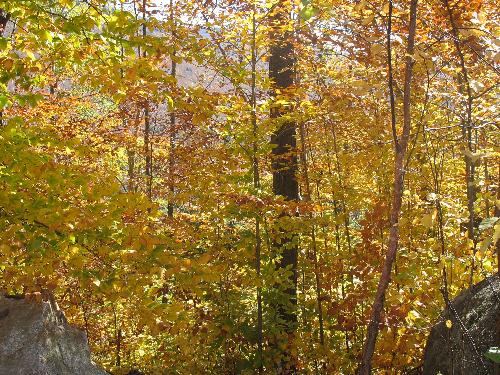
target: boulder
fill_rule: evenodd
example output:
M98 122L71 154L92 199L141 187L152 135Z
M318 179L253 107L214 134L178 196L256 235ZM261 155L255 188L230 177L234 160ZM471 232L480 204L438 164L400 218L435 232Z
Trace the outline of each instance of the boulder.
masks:
M68 324L64 315L55 302L45 301L30 301L25 299L9 298L0 295L0 375L108 375L108 373L101 369L92 362L86 336L84 332Z
M435 375L440 373L444 375L495 375L500 374L499 367L484 356L490 347L500 346L500 277L496 275L486 279L463 292L452 301L442 313L438 323L434 325L428 338L424 354L423 375Z

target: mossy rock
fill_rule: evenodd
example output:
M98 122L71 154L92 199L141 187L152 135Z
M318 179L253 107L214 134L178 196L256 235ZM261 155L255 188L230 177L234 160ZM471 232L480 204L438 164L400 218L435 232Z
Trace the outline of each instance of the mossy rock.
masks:
M447 375L500 375L500 366L489 359L485 355L489 348L500 346L500 277L496 275L486 279L463 292L451 302L451 306L443 311L438 322L433 327L427 341L424 357L423 375L434 375L438 374ZM451 328L447 326L446 321L451 321Z

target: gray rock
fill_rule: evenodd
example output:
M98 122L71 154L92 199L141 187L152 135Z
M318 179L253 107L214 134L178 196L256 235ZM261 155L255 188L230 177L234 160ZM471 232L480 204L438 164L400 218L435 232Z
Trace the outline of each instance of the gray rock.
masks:
M446 375L493 375L500 374L499 367L485 357L484 353L491 347L500 346L500 277L496 275L486 279L463 292L451 302L451 307L444 310L439 321L432 329L427 341L424 357L423 375L435 375L439 373ZM447 319L452 322L452 327L448 328L446 324Z
M20 299L6 298L0 295L0 375L105 375L109 374L97 366L90 360L90 352L85 333L67 323L63 313L54 302L43 301L37 302Z

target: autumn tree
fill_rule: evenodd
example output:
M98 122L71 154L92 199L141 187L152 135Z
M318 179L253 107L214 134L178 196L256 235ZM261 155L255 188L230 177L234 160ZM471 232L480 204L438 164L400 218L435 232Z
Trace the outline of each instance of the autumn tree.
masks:
M420 364L427 334L448 299L497 271L499 235L497 123L498 70L497 3L491 0L422 2L317 0L265 2L242 0L194 1L143 1L4 0L0 6L0 116L0 287L1 293L53 295L71 322L87 333L94 359L111 372L122 375L134 367L146 373L214 374L293 373L354 373L361 363L363 373L406 373Z
M294 82L294 57L290 13L291 15L291 2L280 2L274 5L270 19L271 28L270 35L271 44L269 54L269 76L272 81L273 93L275 100L271 109L271 116L276 122L276 130L271 138L272 150L273 191L275 195L281 196L288 201L299 201L299 191L297 178L296 125L294 119L290 118L291 94ZM284 283L287 297L277 303L278 323L283 326L284 337L278 339L278 346L286 346L285 350L280 353L279 373L294 373L296 366L296 350L294 346L294 338L297 321L296 309L298 248L296 236L287 223L287 216L294 215L294 211L282 215L281 219L277 224L274 245L277 249L277 268L289 274Z

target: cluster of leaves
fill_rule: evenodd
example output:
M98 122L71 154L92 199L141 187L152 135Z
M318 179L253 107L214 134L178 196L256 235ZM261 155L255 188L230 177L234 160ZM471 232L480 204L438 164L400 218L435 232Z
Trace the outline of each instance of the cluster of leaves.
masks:
M279 3L240 0L155 2L147 1L3 0L1 12L10 16L0 40L0 219L0 287L4 293L48 292L54 294L71 322L85 329L96 360L117 375L135 366L149 373L203 374L254 373L261 367L270 372L280 360L275 343L280 340L277 287L288 279L287 271L277 270L274 244L279 238L278 226L297 232L299 253L296 346L292 351L303 373L352 373L357 366L388 237L394 150L388 92L386 35L388 1L292 1L294 17L282 28L293 30L297 85L271 99L267 67L270 17ZM419 5L413 99L413 123L406 174L399 250L373 366L382 373L399 373L419 365L428 331L445 304L438 289L443 286L442 269L446 269L447 287L451 296L496 271L495 246L500 236L498 189L498 154L495 149L497 79L499 58L498 17L494 0L450 1L451 13L460 34L454 36L444 1L432 0ZM298 178L304 200L291 203L273 195L270 136L281 124L268 115L276 103L292 109L287 116L302 127L296 152L301 160ZM394 0L391 50L395 77L396 115L400 119L408 3ZM465 90L456 41L462 50L472 93L472 149L464 147ZM465 158L475 166L475 214L477 222L473 238L467 234L468 208ZM263 298L263 356L258 355L257 290ZM262 243L260 276L256 273L255 241ZM260 187L254 185L255 166L260 173ZM255 233L255 219L262 224L258 240Z

